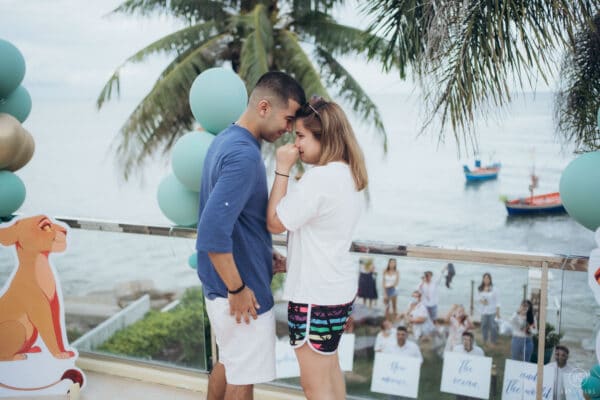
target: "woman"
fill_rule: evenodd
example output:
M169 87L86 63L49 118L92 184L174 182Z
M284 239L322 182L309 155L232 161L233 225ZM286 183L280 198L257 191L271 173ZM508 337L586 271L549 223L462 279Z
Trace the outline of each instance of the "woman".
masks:
M465 311L464 306L458 304L454 304L447 314L445 319L448 324L448 336L444 351L453 351L455 346L462 343L462 334L473 329L473 323Z
M493 346L497 343L498 331L496 320L500 318L500 305L497 298L497 293L494 289L492 278L490 273L483 273L481 284L478 287L478 301L480 306L481 320L481 327L484 345L487 345L489 338Z
M511 354L511 358L514 360L524 361L529 362L533 351L533 343L532 336L535 331L535 324L532 303L528 300L524 300L517 311L513 315L511 319L512 331Z
M390 313L390 305L392 310L391 317L395 318L397 314L397 286L399 282L399 273L396 268L397 268L397 262L395 258L389 258L387 266L383 274L384 301L386 313L386 319Z
M272 234L288 231L287 277L283 296L288 302L288 320L291 344L294 348L300 365L301 383L307 399L343 399L347 396L344 381L339 364L337 349L346 321L351 312L358 285L355 266L349 251L353 234L365 202L362 191L366 188L368 179L363 155L346 115L336 103L326 101L321 98L314 98L296 114L295 143L284 145L277 150L275 178L267 207L267 227ZM288 192L288 177L299 156L302 162L315 166L306 171L295 187Z
M387 353L393 350L396 345L396 336L395 331L392 330L393 326L391 322L387 319L383 319L381 323L381 331L377 335L375 340L374 349L375 352L380 352Z
M364 299L363 300L363 304L367 304L368 308L372 308L378 297L376 285L375 270L374 264L372 258L360 259L359 276L357 297Z

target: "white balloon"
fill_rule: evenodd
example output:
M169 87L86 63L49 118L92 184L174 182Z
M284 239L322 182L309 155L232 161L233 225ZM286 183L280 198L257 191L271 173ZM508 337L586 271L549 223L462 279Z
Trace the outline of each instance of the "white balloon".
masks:
M24 140L22 142L20 148L17 149L11 163L7 166L7 170L14 172L20 169L26 165L31 159L34 153L35 147L35 142L33 137L27 130L23 129Z
M18 150L26 139L22 125L16 118L9 114L4 113L0 113L0 170L4 169L11 164Z

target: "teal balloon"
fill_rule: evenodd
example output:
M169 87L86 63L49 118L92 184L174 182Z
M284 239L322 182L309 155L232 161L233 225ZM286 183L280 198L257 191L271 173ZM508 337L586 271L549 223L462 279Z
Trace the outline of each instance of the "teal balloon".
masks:
M11 43L0 38L0 98L7 98L21 83L25 74L25 61L20 51Z
M600 107L598 108L597 117L597 126L599 130L600 128Z
M590 370L590 376L592 376L596 378L600 379L600 365L596 364Z
M157 198L160 209L167 218L177 225L184 226L193 226L197 225L199 206L199 200L198 193L188 190L184 185L180 183L174 175L170 174L164 178L159 185L157 193Z
M592 376L587 376L582 380L581 384L581 388L584 393L593 397L595 397L600 396L600 379L597 378Z
M216 135L232 123L235 122L244 111L248 102L248 94L244 83L239 76L231 70L224 68L213 68L206 70L196 77L191 87L189 95L189 101L192 113L201 126L209 132Z
M24 202L26 194L25 185L19 177L13 173L8 171L0 171L0 217L7 217L13 214L17 210L19 209Z
M582 154L575 159L566 167L561 176L559 187L560 195L564 206L569 215L579 223L594 232L600 225L600 151Z
M208 149L215 136L205 132L190 132L178 139L173 148L172 153L172 165L173 173L177 178L186 188L195 192L199 192L204 160Z
M31 98L27 90L23 86L19 86L7 97L3 99L0 99L0 113L6 113L11 115L22 123L27 119L31 110L32 104Z
M197 254L197 252L195 252L189 256L188 261L188 265L193 269L197 269L198 265Z

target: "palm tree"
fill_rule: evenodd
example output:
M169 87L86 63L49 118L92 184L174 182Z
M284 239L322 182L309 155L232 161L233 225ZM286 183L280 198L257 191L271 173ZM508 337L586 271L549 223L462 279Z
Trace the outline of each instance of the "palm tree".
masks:
M589 151L600 150L600 131L598 127L598 113L600 106L600 14L595 14L592 24L580 24L580 29L575 37L573 51L567 53L564 58L561 70L561 85L556 95L555 108L555 118L558 131L570 142L574 143L578 151Z
M271 70L280 70L290 73L301 83L308 95L314 94L329 98L327 87L333 87L339 97L344 98L363 119L370 121L382 138L384 149L387 149L387 138L378 109L356 80L337 59L340 55L366 53L365 38L376 39L362 30L340 24L328 13L342 0L310 0L264 1L238 0L216 1L188 0L127 0L111 12L145 16L161 13L170 14L185 21L185 27L154 42L133 55L117 68L100 93L97 102L98 109L115 94L119 94L120 72L127 64L143 61L154 53L167 53L174 57L160 75L150 91L135 109L121 129L116 148L126 177L150 155L159 150L168 151L180 135L192 128L194 121L189 105L187 94L195 77L208 68L229 64L241 77L251 89L262 74ZM368 51L374 55L384 47L386 41L379 41ZM303 43L312 48L312 58L304 51Z
M401 77L411 71L422 86L427 111L423 131L434 122L439 123L440 141L445 137L444 128L449 125L459 145L477 150L477 141L473 129L475 117L479 112L485 116L494 107L506 105L511 99L511 84L521 89L527 87L534 88L539 76L547 84L556 69L554 57L558 50L572 48L575 27L588 22L598 8L598 0L370 0L363 9L372 19L368 32L388 39L385 50L372 53L371 58L379 58L388 69L398 65ZM372 36L369 45L377 45L377 36Z

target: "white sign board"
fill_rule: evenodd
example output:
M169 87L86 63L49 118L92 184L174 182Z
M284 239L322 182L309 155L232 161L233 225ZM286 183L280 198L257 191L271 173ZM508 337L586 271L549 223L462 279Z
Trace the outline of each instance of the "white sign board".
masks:
M492 358L479 356L474 356L463 353L451 352L445 352L444 356L442 376L440 391L460 395L484 399L488 399L489 395L491 374Z
M300 372L299 365L294 350L289 343L289 339L286 337L276 341L276 378L281 378L300 377ZM340 365L342 371L352 371L353 366L355 334L342 334L338 348L338 354Z
M378 352L375 355L371 385L371 391L375 392L408 397L417 398L420 373L421 360L417 358Z
M505 364L503 388L502 393L502 400L536 400L537 371L537 364L511 360L507 359ZM541 400L552 400L554 381L554 372L553 367L545 366L543 373L543 386L541 396Z

